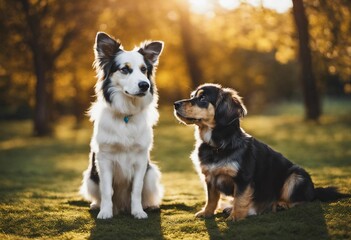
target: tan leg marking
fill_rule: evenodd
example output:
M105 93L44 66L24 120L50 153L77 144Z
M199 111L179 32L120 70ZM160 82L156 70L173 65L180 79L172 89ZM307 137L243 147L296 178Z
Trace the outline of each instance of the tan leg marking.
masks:
M207 199L205 207L194 216L198 217L202 217L207 218L213 216L215 211L217 207L218 202L220 197L220 194L218 190L217 190L212 182L208 183L207 184Z

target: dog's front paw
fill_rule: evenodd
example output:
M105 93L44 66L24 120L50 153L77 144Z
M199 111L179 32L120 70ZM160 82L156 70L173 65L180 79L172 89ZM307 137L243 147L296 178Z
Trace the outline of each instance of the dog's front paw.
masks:
M198 212L195 214L195 217L200 218L209 218L213 216L215 214L205 211L207 210L202 210Z
M146 212L142 211L136 211L138 212L134 212L131 214L135 217L133 218L140 219L144 219L148 218L148 214L147 216Z
M108 219L113 217L113 214L112 209L108 210L109 209L101 209L97 217L99 219Z

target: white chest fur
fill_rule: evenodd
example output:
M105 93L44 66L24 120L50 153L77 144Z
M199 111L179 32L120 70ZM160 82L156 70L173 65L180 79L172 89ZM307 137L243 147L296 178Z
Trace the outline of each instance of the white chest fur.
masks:
M124 122L124 117L114 114L107 106L96 113L99 116L94 116L94 131L91 143L92 150L98 152L98 151L111 152L127 152L131 151L136 152L147 150L151 147L153 139L153 134L152 127L155 121L150 121L150 115L156 113L157 115L157 110L148 108L135 115L129 117L128 123ZM152 119L158 120L154 116ZM151 113L150 110L154 110Z

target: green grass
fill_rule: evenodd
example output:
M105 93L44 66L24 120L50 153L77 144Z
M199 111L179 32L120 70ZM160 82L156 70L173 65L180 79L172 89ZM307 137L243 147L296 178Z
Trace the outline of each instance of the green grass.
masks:
M160 211L150 212L148 220L136 220L128 215L119 215L110 220L96 220L97 211L89 211L89 204L81 199L77 192L80 184L82 171L86 168L91 130L90 123L78 130L73 128L73 124L70 119L63 119L56 129L57 135L53 138L31 138L31 124L26 121L0 123L0 239L180 239L351 239L351 199L345 199L332 203L313 202L289 210L276 213L270 213L248 218L239 222L226 222L224 216L220 213L211 219L195 219L194 214L203 206L205 198L202 186L189 158L194 145L193 128L181 125L173 118L171 108L162 108L160 124L155 128L155 141L152 157L162 169L165 194ZM269 110L268 114L248 117L243 120L243 126L248 133L269 144L295 162L306 168L311 174L316 186L336 185L341 191L351 193L351 102L334 102L326 102L325 114L319 124L302 122L302 107L296 104L281 104Z

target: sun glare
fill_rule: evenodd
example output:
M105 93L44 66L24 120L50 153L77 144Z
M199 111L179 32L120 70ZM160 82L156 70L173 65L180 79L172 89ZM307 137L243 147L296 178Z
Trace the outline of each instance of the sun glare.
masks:
M241 3L246 3L254 7L259 7L263 6L265 8L274 10L279 13L283 13L289 10L292 6L292 0L218 0L219 5L225 9L231 10L235 9L239 7ZM209 0L189 0L190 6L191 6L191 10L195 13L204 14L211 14L213 10L213 1Z
M241 5L241 1L239 0L219 0L219 2L220 6L226 9L231 10L236 8L239 7L240 3Z
M278 12L279 13L283 13L289 10L292 6L292 0L263 0L263 5L265 8L272 9Z
M210 1L206 0L189 0L190 6L191 6L191 10L195 13L203 14L207 14L211 12L212 12L213 7Z

